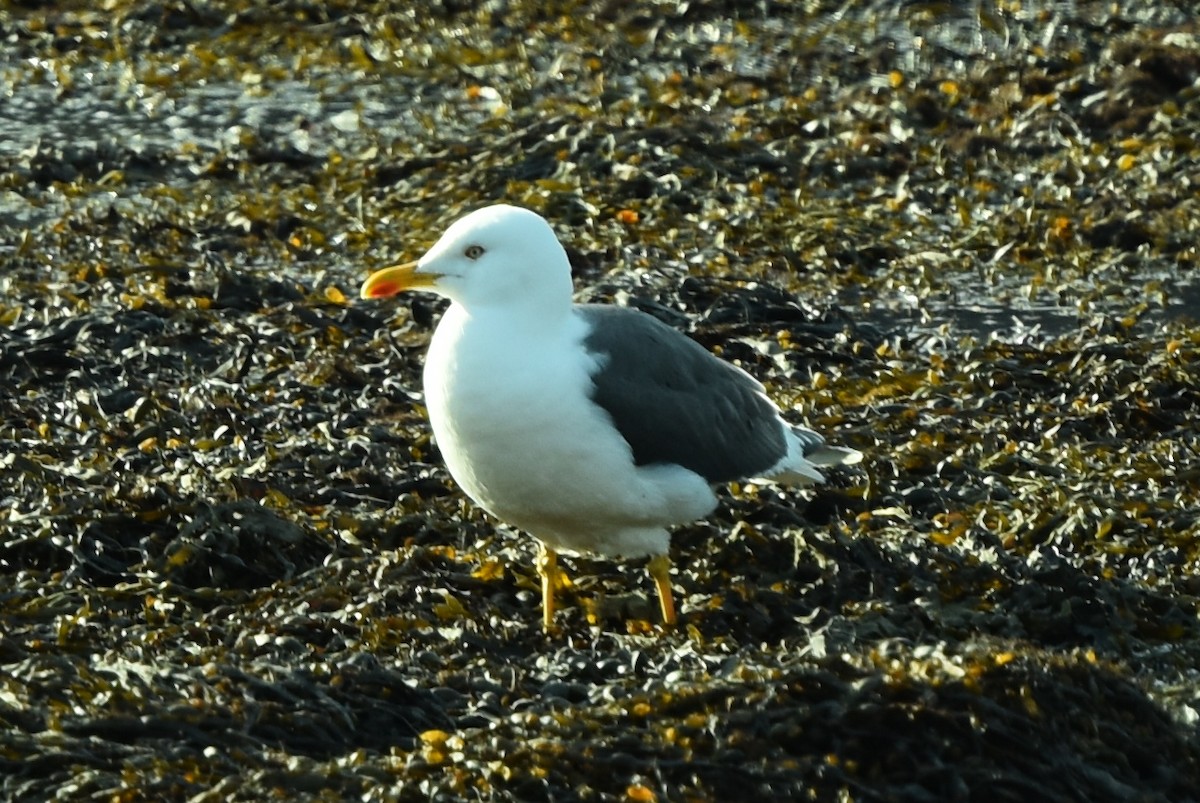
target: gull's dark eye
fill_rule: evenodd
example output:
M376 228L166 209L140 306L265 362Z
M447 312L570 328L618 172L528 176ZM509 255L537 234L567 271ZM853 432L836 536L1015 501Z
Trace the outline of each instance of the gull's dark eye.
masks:
M484 247L477 245L470 245L465 249L464 253L466 257L472 260L478 259L484 252Z

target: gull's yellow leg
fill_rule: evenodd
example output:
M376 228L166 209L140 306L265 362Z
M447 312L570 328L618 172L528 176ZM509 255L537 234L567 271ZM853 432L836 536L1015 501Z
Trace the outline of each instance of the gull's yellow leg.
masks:
M545 544L541 544L535 566L538 573L541 577L542 585L543 609L543 628L548 631L552 628L555 610L554 594L559 582L559 574L557 564L557 554Z
M647 569L654 581L657 589L663 619L665 624L674 625L676 621L676 615L673 600L669 574L671 563L668 554L662 554L652 558L647 565Z

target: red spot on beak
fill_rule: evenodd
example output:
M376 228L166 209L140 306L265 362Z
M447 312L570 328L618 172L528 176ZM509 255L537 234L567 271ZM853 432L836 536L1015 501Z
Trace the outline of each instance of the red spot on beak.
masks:
M380 282L372 285L367 294L368 298L382 298L394 296L400 292L403 288L398 284L391 282Z

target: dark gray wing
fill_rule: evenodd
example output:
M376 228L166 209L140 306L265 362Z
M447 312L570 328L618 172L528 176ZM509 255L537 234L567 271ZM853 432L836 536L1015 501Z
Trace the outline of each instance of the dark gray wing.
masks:
M636 465L663 463L682 465L714 484L757 476L779 462L786 454L788 442L776 410L761 394L756 382L678 331L639 311L606 305L583 305L577 309L591 329L583 344L592 353L601 357L601 366L593 375L592 400L610 415L615 426L631 447Z

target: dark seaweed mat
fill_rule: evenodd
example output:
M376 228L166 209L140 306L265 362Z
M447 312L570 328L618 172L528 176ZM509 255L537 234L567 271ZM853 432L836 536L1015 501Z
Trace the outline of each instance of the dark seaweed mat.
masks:
M1197 395L1196 28L1179 6L1082 3L997 10L896 3L429 4L166 4L15 6L0 12L7 96L0 110L1 248L0 431L0 788L5 799L516 799L1197 800ZM562 230L583 296L639 306L748 367L800 416L869 453L865 466L806 496L734 487L712 520L681 529L674 543L684 627L659 636L641 572L603 561L575 560L557 635L541 635L531 548L467 506L443 473L419 406L419 363L439 302L409 298L404 311L347 302L367 266L418 252L452 216L496 197L541 209Z

